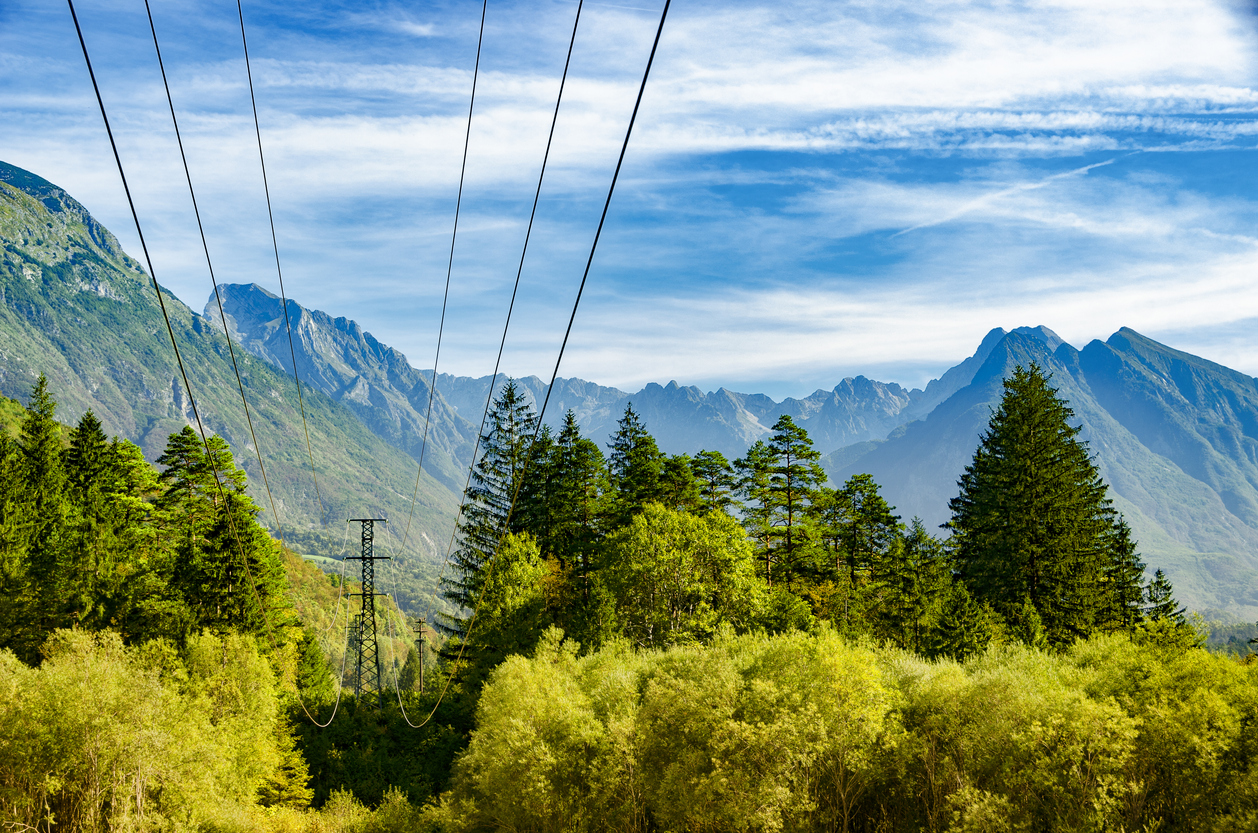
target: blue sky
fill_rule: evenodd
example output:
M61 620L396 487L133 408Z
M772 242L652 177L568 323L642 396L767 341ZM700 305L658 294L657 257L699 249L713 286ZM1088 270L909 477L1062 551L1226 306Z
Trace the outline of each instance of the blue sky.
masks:
M989 328L1044 324L1078 346L1124 327L1258 375L1258 18L1243 5L1214 2L703 2L675 0L562 373L632 390L653 380L798 397L857 373L918 387L970 353ZM287 289L302 304L353 318L423 368L433 362L480 3L252 3L245 5ZM476 376L491 372L576 3L490 1L442 370ZM511 374L550 373L658 18L659 3L587 3L506 357ZM219 280L276 287L234 2L153 2ZM54 1L0 0L0 156L69 189L137 255L134 234L66 8ZM140 0L81 0L78 7L162 282L198 310L211 293Z

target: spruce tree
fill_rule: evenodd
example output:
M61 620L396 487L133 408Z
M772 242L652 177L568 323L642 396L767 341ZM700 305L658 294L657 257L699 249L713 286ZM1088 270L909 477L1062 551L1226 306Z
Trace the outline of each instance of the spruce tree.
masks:
M443 595L458 612L441 618L441 627L449 633L461 636L466 633L467 619L461 614L474 608L486 578L485 571L507 529L508 518L526 470L530 444L535 431L537 419L530 401L512 379L508 379L492 404L481 439L480 456L475 465L458 527L459 543L452 560L455 574L444 579Z
M1076 439L1080 429L1069 424L1074 415L1038 366L1019 367L1005 380L1003 398L959 482L960 494L950 501L953 542L960 577L978 601L988 603L1015 628L1035 625L1024 621L1027 601L1042 621L1049 644L1060 645L1092 632L1116 616L1129 599L1134 548L1121 543L1130 539L1121 533L1121 516L1114 510L1085 443Z
M25 513L26 499L22 473L21 452L16 442L0 430L0 593L6 601L0 605L0 649L10 649L26 662L34 663L38 656L38 646L42 642L35 625L36 600L30 586L26 549L28 539Z
M554 527L551 536L554 542L554 552L566 565L575 569L582 584L582 593L586 594L585 584L590 572L592 554L601 535L600 519L604 497L609 487L602 453L597 444L581 435L574 413L569 409L556 443L556 465L558 473Z
M65 454L65 466L67 478L67 495L76 508L74 529L70 537L65 568L67 584L66 595L72 618L80 623L89 618L102 600L102 590L111 582L113 554L117 549L114 501L109 498L117 489L117 476L109 443L97 418L89 409L70 433L70 445Z
M35 597L35 627L39 634L46 634L68 623L65 617L67 584L65 572L69 507L66 494L66 479L62 456L62 429L55 419L56 404L49 392L46 378L41 374L33 389L20 430L19 441L22 480L25 488L26 542L27 569Z
M609 473L616 496L613 512L613 525L618 526L624 525L649 502L660 502L663 495L661 480L665 457L629 402L610 444Z
M1182 625L1185 621L1185 609L1180 607L1174 598L1172 584L1161 569L1158 569L1144 590L1144 600L1147 604L1144 610L1148 619L1155 622L1160 622L1164 621Z

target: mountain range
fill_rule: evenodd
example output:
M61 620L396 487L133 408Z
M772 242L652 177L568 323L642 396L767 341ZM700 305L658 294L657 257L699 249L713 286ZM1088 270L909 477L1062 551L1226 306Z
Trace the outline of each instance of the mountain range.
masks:
M1002 379L1017 365L1040 364L1071 405L1116 503L1133 527L1146 562L1169 573L1182 600L1195 610L1258 619L1258 452L1258 380L1125 330L1078 350L1044 327L990 330L974 353L920 390L857 376L803 398L778 401L761 394L654 384L632 393L579 379L558 379L546 420L556 425L571 408L587 435L604 445L630 402L667 453L693 453L704 448L739 457L785 413L808 430L834 483L861 472L871 473L899 514L937 526L948 518L947 503L1000 395ZM428 415L433 372L416 369L401 352L379 342L358 323L287 301L293 339L290 349L282 300L257 285L219 286L273 490L289 533L310 552L333 554L339 520L360 510L406 517L426 420L429 428L412 543L400 560L412 579L411 608L431 600L431 574L444 549L489 390L490 379L437 374ZM191 418L148 276L82 206L62 190L29 172L0 163L0 393L24 400L37 373L46 373L68 419L92 407L110 432L132 438L154 459L168 436ZM166 300L206 424L233 444L261 506L266 505L215 301L199 316L167 292ZM309 476L293 377L294 360L302 381L323 499L322 511ZM516 381L537 402L545 395L545 382L534 375Z
M38 375L45 374L61 420L75 422L90 408L109 433L136 441L151 461L163 452L168 436L193 421L192 402L176 364L152 282L139 263L124 253L115 238L65 191L29 172L0 162L0 394L25 402ZM318 483L312 478L294 379L269 362L237 349L242 381L279 518L272 513L222 331L163 288L164 300L203 423L231 443L237 463L249 474L251 494L263 510L260 519L301 552L335 556L345 537L345 518L369 516L406 519L415 488L416 467L337 400L308 389L305 403ZM458 501L448 487L427 475L418 486L413 535L401 556L402 600L416 610L432 603L423 589L432 587Z

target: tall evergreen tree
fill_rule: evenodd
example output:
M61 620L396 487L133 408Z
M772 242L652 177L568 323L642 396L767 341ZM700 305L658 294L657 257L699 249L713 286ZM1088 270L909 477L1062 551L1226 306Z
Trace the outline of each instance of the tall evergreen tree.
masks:
M601 533L600 522L603 500L609 489L603 455L597 444L581 435L574 413L569 409L556 443L559 476L558 505L555 515L555 552L567 564L576 568L583 581L590 571L592 554Z
M530 444L535 431L537 419L530 401L512 379L508 379L492 405L481 440L480 456L475 465L458 528L459 544L452 559L455 575L446 578L442 595L454 605L456 611L470 611L475 605L485 580L485 569L507 530L508 519L526 470ZM442 618L441 625L447 632L462 636L465 632L467 621L460 612Z
M77 622L83 622L102 600L101 583L108 583L116 542L114 502L108 498L117 491L117 474L111 449L98 418L88 409L70 435L70 445L65 454L68 497L76 508L74 528L69 536L65 569L67 582L66 597L71 617Z
M874 565L887 551L898 536L900 528L899 517L882 496L878 485L869 474L856 474L839 489L820 489L811 510L818 524L818 533L830 554L828 560L836 571L846 571L851 585L856 588L862 576L867 576Z
M737 475L736 492L743 501L742 522L750 538L755 542L759 559L763 565L763 575L766 583L772 586L774 578L774 549L771 544L775 506L775 502L770 490L771 470L776 458L769 446L763 440L757 440L748 450L745 456L734 461L733 467Z
M22 476L26 497L23 513L26 517L27 538L26 547L27 568L35 598L36 628L42 635L66 624L66 592L68 588L64 568L68 514L70 510L67 500L61 427L55 420L56 404L49 393L46 378L41 374L33 389L20 430L19 441Z
M952 530L959 574L977 600L991 604L1016 630L1021 624L1027 600L1038 614L1051 644L1062 644L1091 632L1112 616L1115 608L1126 604L1131 577L1114 570L1116 564L1134 557L1134 552L1116 553L1119 542L1127 539L1117 531L1122 520L1106 496L1107 489L1075 427L1069 424L1074 415L1037 365L1018 369L1005 381L1003 397L959 482L960 494L949 502L953 517L946 526Z
M785 577L788 581L808 568L806 553L811 543L808 526L808 509L817 490L825 482L826 477L818 462L821 454L815 450L806 430L795 424L789 415L782 415L772 428L774 432L767 445L771 459L766 490L770 508L769 546L777 551L773 559L785 568Z
M672 510L694 512L700 509L700 485L695 476L689 454L669 455L663 462L660 479L660 502Z
M1155 622L1165 621L1180 624L1185 622L1185 609L1180 607L1174 598L1172 584L1161 569L1158 569L1148 583L1144 591L1144 600L1147 604L1145 611L1147 618Z
M170 580L193 613L195 625L222 631L232 629L258 634L275 631L287 618L284 576L277 545L256 521L259 509L246 493L247 475L236 466L229 445L219 436L210 436L205 444L191 427L172 435L158 463L166 467L158 479L168 487L154 503L161 512L177 561Z
M608 459L611 483L616 495L613 516L614 525L621 526L648 503L660 501L663 495L661 480L665 457L629 402L609 446L611 452Z
M738 483L732 466L722 453L718 451L701 450L691 460L690 464L699 488L699 510L705 513L715 511L728 512L735 502L732 495Z
M31 590L26 556L28 535L25 513L26 499L23 477L21 452L17 443L0 430L0 595L5 601L0 606L0 649L11 649L26 662L36 662L41 639L35 623L36 598Z

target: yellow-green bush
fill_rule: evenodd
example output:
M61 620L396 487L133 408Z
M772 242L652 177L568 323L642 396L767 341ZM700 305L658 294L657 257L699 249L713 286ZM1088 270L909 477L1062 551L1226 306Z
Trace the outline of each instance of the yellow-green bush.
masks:
M235 805L252 805L259 781L279 763L273 737L277 710L273 674L251 638L207 635L191 638L183 658L162 642L128 649L117 634L58 630L45 646L46 661L37 669L25 666L9 652L0 652L0 805L7 822L38 830L132 830L194 825Z
M463 830L890 831L1193 831L1254 830L1258 815L1257 669L1202 650L1153 648L1120 636L1095 637L1061 654L1023 647L996 647L964 663L927 661L903 651L848 642L824 628L779 636L719 634L709 646L690 645L637 653L620 644L581 658L552 631L533 658L513 657L494 672L481 700L471 743L457 764L454 788L427 816Z

